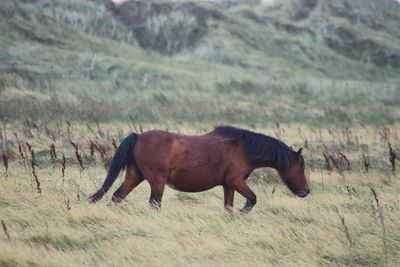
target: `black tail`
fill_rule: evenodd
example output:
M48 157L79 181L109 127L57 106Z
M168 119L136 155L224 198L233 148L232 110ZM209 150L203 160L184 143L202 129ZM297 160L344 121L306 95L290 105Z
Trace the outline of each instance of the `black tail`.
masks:
M89 197L91 203L95 203L101 199L108 190L109 190L113 183L117 178L121 170L125 169L127 165L134 163L135 170L139 172L138 175L143 176L138 169L133 153L133 149L138 139L138 134L132 133L122 141L114 155L105 180L101 188L95 193Z

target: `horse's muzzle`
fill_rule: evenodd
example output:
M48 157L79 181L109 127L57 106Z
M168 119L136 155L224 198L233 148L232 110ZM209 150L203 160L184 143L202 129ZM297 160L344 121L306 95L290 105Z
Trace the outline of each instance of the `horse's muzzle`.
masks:
M301 189L296 192L296 195L299 197L303 198L307 196L310 192L311 191L307 188L305 189Z

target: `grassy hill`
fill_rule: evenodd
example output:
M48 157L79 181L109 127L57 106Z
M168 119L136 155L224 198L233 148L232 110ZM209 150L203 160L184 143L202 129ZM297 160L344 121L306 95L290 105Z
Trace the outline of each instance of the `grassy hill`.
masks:
M142 122L197 122L206 121L257 124L264 125L273 122L331 123L346 124L357 122L364 124L394 123L399 120L400 85L398 75L400 64L400 5L392 1L327 1L321 0L277 1L270 5L246 1L204 2L130 1L118 6L108 1L44 1L17 1L5 0L1 7L0 27L2 34L0 38L0 112L2 119L51 118L64 118L75 120L126 120L131 116Z

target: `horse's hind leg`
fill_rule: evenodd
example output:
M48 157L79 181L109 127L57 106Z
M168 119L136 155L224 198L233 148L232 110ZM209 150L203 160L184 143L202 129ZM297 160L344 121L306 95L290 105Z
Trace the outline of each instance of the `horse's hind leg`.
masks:
M246 213L250 212L253 207L256 203L257 202L257 198L253 191L252 191L246 183L245 180L240 179L233 184L234 189L238 192L244 197L246 198L246 203L244 207L240 210L241 212Z
M224 193L224 206L227 211L232 212L233 207L234 195L234 188L230 186L226 185L223 185Z
M123 183L121 185L114 193L112 197L112 201L115 203L119 203L120 202L137 186L144 180L140 178L136 174L134 170L133 166L128 166L126 170L125 179Z

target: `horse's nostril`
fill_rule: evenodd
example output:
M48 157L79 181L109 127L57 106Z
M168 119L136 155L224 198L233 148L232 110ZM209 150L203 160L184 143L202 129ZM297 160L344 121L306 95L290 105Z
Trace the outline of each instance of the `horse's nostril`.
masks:
M301 189L296 192L296 194L297 196L302 198L307 196L309 194L310 190L308 188L306 189Z

